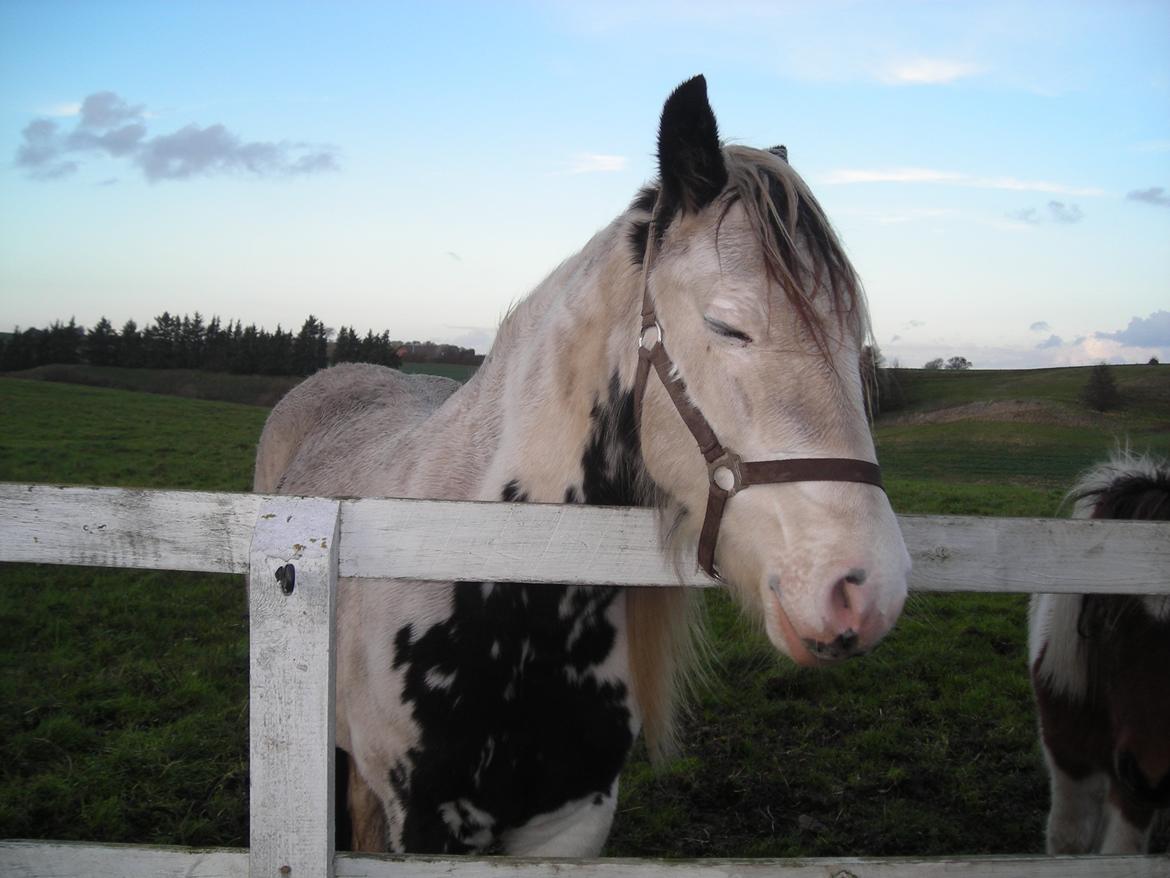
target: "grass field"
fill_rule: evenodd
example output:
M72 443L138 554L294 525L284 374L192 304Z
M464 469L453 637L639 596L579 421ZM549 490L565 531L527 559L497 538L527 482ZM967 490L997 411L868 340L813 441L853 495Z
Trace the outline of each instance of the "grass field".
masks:
M895 631L872 656L824 672L785 665L719 592L707 595L714 645L714 684L702 694L685 726L684 752L657 774L637 755L627 768L609 855L726 856L961 854L1039 851L1047 798L1025 670L1024 598L1016 596L915 596ZM247 619L242 577L6 565L0 568L0 836L242 846L247 838ZM63 384L0 379L0 480L246 491L265 408ZM1170 385L1168 368L1125 413L1084 426L976 421L878 425L877 435L892 502L903 513L1052 515L1074 475L1122 438L1170 455L1170 407L1158 402ZM1032 396L1067 405L1067 375L1057 375L1048 394L1043 377L1022 373L1008 394L1032 381ZM942 381L933 390L954 402L970 402L971 385L958 390ZM945 379L993 381L993 373L947 373ZM913 404L929 411L929 396Z
M418 373L440 375L465 383L475 372L477 367L470 365L439 363L403 363L401 368L404 373Z
M47 365L17 373L8 373L9 378L65 383L225 402L271 407L303 378L296 376L237 375L186 369L135 369L81 365ZM464 382L476 371L474 366L437 363L407 363L402 366L402 372L440 375Z
M970 370L966 371L903 369L891 370L892 379L899 388L909 410L928 410L974 402L1023 399L1043 400L1079 408L1081 393L1092 367L1074 367L1025 370ZM1170 408L1170 366L1127 365L1110 367L1130 417L1149 415L1157 418L1159 407L1163 422Z

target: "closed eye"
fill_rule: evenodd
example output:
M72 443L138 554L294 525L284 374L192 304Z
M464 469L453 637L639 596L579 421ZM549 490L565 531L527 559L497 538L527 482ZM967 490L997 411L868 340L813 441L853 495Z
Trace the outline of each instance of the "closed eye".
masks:
M704 320L708 327L718 334L722 336L736 340L745 344L750 344L753 340L749 335L723 322L713 318L704 316Z

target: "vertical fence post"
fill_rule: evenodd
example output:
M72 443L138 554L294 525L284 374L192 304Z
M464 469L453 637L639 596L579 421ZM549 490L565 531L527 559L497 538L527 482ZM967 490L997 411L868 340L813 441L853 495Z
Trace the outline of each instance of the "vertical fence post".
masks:
M305 878L334 875L334 683L335 679L334 624L337 580L340 504L334 500L273 497L262 504L251 544L248 588L250 621L250 840L249 871L251 878Z

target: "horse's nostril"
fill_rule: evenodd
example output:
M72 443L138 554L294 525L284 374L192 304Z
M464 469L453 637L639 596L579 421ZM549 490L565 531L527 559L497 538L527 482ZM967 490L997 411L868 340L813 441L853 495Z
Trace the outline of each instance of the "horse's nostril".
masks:
M849 629L837 637L834 642L834 647L839 654L846 655L851 654L856 651L859 640L859 635L853 629Z

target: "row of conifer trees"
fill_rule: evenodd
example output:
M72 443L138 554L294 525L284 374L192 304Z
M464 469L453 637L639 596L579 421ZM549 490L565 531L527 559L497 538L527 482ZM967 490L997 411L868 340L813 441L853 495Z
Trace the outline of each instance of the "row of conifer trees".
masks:
M353 327L341 327L333 344L328 341L332 331L311 314L297 333L277 327L273 332L253 325L244 326L237 320L223 324L218 316L206 322L200 313L179 317L166 311L141 331L135 321L128 319L119 332L105 316L88 329L70 320L67 324L59 321L44 329L31 328L15 332L0 341L0 371L17 371L50 364L81 364L162 369L179 368L243 374L308 375L328 365L344 362L367 362L396 367L401 365L397 352L400 342L391 340L388 331L360 336Z

